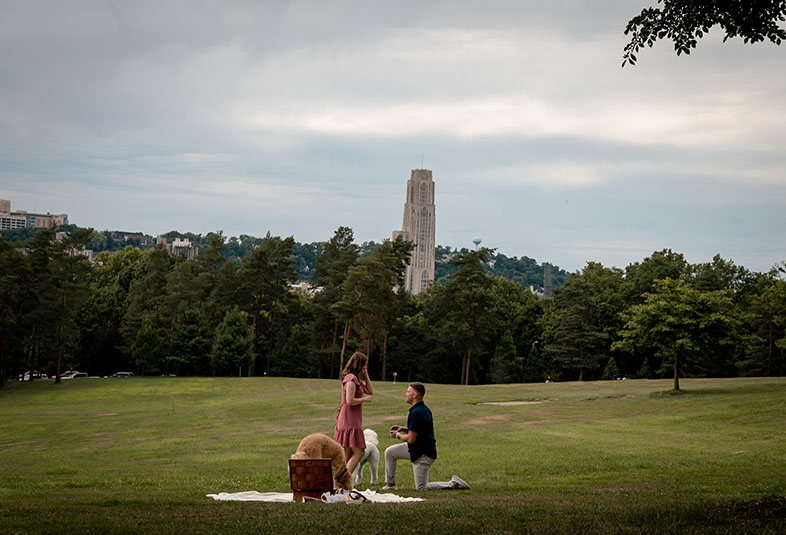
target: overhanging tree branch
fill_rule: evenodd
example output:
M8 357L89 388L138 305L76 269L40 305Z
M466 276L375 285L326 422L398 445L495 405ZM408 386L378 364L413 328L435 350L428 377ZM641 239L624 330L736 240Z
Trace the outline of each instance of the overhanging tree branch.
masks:
M637 60L636 54L645 46L651 48L657 40L669 39L673 42L676 55L690 54L691 49L696 48L698 40L702 38L717 24L725 31L724 42L730 38L741 37L746 44L767 40L779 46L786 37L786 30L778 24L786 20L786 0L657 0L663 6L646 8L628 22L624 34L631 37L624 49L622 66L629 64L634 65Z

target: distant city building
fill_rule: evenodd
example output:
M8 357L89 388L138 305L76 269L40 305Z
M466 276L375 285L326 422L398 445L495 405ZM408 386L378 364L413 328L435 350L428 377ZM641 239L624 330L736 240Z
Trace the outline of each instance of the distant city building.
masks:
M431 170L421 169L411 170L411 176L407 183L407 192L404 210L402 229L398 231L394 231L392 236L394 240L399 236L415 243L410 264L406 269L405 278L405 289L412 294L420 293L434 280L435 258L435 205L434 184Z
M0 213L0 230L5 230L25 228L27 227L27 218L23 216L13 215L6 213Z
M169 253L177 256L185 251L188 259L192 260L198 256L198 247L192 245L189 239L185 238L176 238L169 244L166 237L157 237L156 246L162 245Z
M0 230L19 228L50 228L53 224L57 226L68 224L68 214L35 213L29 212L23 210L11 211L11 200L0 199Z
M156 244L151 237L142 233L134 232L116 231L112 231L112 238L117 241L122 241L127 242L130 240L138 240L140 246L151 246Z

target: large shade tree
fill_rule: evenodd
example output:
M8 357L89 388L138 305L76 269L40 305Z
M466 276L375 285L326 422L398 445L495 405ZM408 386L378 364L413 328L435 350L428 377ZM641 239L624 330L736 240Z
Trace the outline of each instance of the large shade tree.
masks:
M615 348L630 352L640 351L653 353L662 360L662 371L671 366L673 372L674 390L679 390L679 376L687 371L699 375L706 375L707 368L717 367L718 361L726 360L739 342L738 331L739 321L732 298L725 290L703 292L690 287L684 278L657 281L653 292L646 295L643 303L632 307L625 314L625 324L620 334L622 338L615 343Z

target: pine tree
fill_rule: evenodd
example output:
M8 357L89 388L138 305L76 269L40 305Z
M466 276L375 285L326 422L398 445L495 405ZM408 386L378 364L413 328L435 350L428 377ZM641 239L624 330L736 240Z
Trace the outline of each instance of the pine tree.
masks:
M613 380L619 377L619 370L613 357L609 357L609 359L602 375L601 380Z

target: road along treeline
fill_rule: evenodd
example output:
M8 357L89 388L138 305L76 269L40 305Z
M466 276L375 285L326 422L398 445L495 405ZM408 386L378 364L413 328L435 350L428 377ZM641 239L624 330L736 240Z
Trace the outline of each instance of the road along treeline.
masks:
M590 262L580 271L569 274L548 300L515 282L489 273L494 251L486 248L453 252L447 273L426 291L414 297L400 289L413 244L402 240L386 241L362 252L349 228L340 227L329 241L321 243L309 281L316 292L297 291L293 238L264 237L238 262L226 260L226 239L217 232L195 260L173 255L159 247L143 251L131 245L119 252L102 252L94 263L78 253L91 240L91 229L77 229L58 241L54 229L42 229L23 245L0 238L0 382L31 369L56 374L70 368L104 376L123 369L141 374L336 377L348 355L357 348L370 354L372 375L378 378L464 384L653 377L672 377L697 376L783 375L786 370L786 282L783 264L766 273L756 273L716 256L710 263L690 265L681 254L666 249L621 269Z

